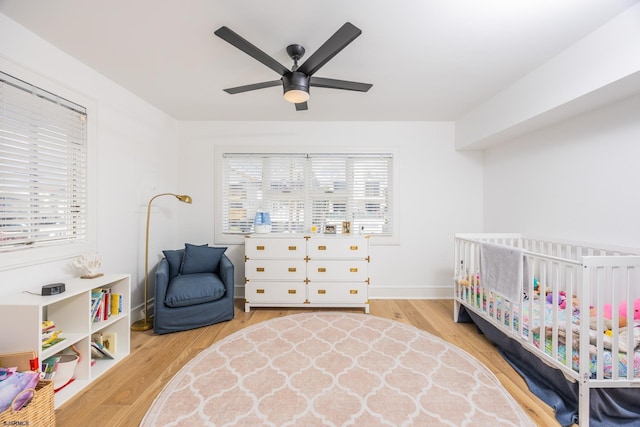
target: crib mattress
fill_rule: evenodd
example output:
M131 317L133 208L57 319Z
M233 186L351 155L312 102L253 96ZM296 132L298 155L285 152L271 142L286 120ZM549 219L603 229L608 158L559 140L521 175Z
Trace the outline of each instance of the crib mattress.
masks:
M529 315L529 304L524 305L523 326L523 338L528 338L530 328L535 330L541 326L544 317L544 325L550 326L553 322L554 310L553 304L544 300L544 316L541 312L539 297L535 295L533 305L533 315ZM618 363L618 377L626 377L629 357L627 353L618 352L617 362L612 350L604 349L602 356L604 378L612 378L615 364ZM567 314L572 317L571 322L578 325L580 321L580 312L576 309L557 309L558 324L567 325ZM502 317L502 304L500 298L483 300L482 309L485 313L489 310L493 311L495 306L498 311L496 316L499 322ZM640 378L640 347L634 351L633 364L633 374L634 378ZM558 343L557 360L566 366L567 347L564 343ZM579 371L580 355L577 349L571 348L571 364L574 371ZM519 304L513 303L513 328L519 329L520 308ZM597 355L590 355L590 368L591 378L596 378L598 359ZM545 353L551 356L553 352L553 343L551 338L545 338ZM507 305L504 325L509 326L510 306L510 301L505 301ZM533 343L540 349L540 335L534 332Z

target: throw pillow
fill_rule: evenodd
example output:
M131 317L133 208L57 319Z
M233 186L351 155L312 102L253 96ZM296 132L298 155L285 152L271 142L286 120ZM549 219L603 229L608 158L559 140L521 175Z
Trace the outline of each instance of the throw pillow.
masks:
M208 273L217 272L220 261L227 247L218 247L198 246L186 243L180 274Z
M164 250L162 251L169 264L169 281L176 277L179 273L182 265L183 257L185 249L180 249L178 250Z
M171 250L164 250L162 251L169 264L169 280L171 280L180 274L182 266L185 249ZM201 246L208 246L208 244L205 244Z

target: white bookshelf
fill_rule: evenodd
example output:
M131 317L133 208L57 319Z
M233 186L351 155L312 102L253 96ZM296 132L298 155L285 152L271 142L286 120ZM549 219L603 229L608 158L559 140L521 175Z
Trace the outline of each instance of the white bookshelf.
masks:
M66 291L58 295L46 296L23 293L5 296L0 303L0 353L11 353L37 350L40 363L48 357L62 352L71 354L73 345L82 354L75 371L75 380L59 391L55 393L55 407L57 408L115 365L130 353L130 276L126 274L109 274L93 279L74 278L65 282ZM98 322L91 322L91 291L96 288L111 288L112 292L123 296L122 313ZM101 333L116 333L116 352L114 360L98 359L92 367L91 361L91 335ZM43 320L51 320L55 322L57 330L62 330L63 341L43 350L41 326Z

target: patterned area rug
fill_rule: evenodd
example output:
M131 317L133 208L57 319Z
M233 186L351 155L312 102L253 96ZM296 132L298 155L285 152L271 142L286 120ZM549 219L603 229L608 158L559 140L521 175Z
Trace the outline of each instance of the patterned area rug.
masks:
M198 425L221 426L399 426L405 425L436 426L535 426L489 370L467 353L424 331L395 321L364 314L325 312L315 312L292 315L263 322L234 333L203 351L178 372L156 399L142 422L141 426L194 426Z

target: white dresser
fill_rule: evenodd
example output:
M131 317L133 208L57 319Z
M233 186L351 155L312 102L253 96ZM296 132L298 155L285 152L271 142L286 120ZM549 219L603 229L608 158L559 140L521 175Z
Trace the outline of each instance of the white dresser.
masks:
M245 236L245 312L250 311L251 307L362 307L365 313L369 313L368 286L370 282L368 268L370 261L368 235L333 235L315 234L298 236L274 234L256 235Z

